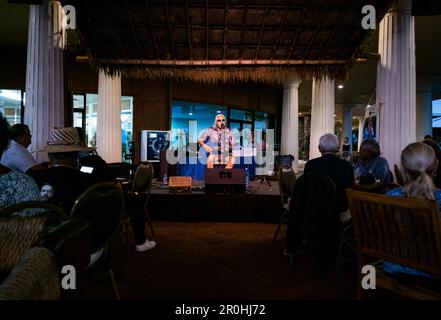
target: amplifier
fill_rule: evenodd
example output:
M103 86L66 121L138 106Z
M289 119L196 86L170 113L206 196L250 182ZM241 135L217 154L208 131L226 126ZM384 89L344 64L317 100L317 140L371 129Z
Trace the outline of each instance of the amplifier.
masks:
M191 192L192 181L192 177L182 176L174 176L169 178L169 192L173 193L184 192Z
M231 194L233 193L238 194L246 192L246 180L245 169L241 169L237 168L233 169L215 168L211 169L207 169L205 173L205 193L224 193Z

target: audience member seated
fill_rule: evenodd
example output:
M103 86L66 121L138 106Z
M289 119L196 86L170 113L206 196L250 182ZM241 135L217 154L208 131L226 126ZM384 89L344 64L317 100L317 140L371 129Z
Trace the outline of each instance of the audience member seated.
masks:
M143 252L152 249L156 246L156 241L150 240L147 237L145 230L146 220L144 208L145 203L147 195L136 195L131 193L127 193L125 198L126 202L125 210L130 213L130 219L133 231L133 235L135 240L135 252Z
M37 182L41 188L46 182L51 184L54 192L53 201L61 204L65 212L69 214L74 203L84 190L96 182L95 178L91 175L78 170L78 152L92 149L79 145L78 131L74 128L70 127L68 128L55 128L50 131L50 140L47 145L42 151L46 151L49 156L48 168L43 170L33 171L29 173Z
M436 200L439 204L441 209L441 191L434 186L432 179L437 167L438 162L436 158L435 153L431 147L423 143L417 142L408 145L401 153L401 165L400 169L403 179L404 186L392 189L387 192L388 195L395 196L422 199ZM415 275L430 278L434 276L415 269L385 261L383 266L385 271L391 274L402 275Z
M81 167L88 167L93 168L92 174L97 180L98 181L109 181L107 178L107 165L106 161L97 154L95 150L91 152L81 152L79 155L79 163Z
M435 186L438 188L441 188L441 165L439 164L441 160L441 151L438 145L432 138L430 135L426 135L424 140L422 142L432 147L435 153L436 157L438 161L438 165L433 178Z
M386 192L385 187L390 184L390 172L387 160L380 156L380 147L377 141L373 140L366 140L361 143L359 154L360 158L357 163L354 170L354 174L360 185L372 186L376 189L372 189L372 191ZM364 191L370 191L368 186Z
M5 208L17 203L27 201L34 201L39 200L40 193L37 185L33 179L25 174L17 171L12 170L0 164L0 209ZM9 126L7 122L0 113L0 155L7 148L9 140L8 139L10 135L9 130ZM26 210L16 214L19 215L35 215L40 211L32 210Z
M340 159L336 156L339 146L338 141L336 136L332 134L326 134L320 137L318 148L322 156L318 158L312 159L305 164L304 173L315 172L323 173L331 178L336 185L337 195L337 210L340 214L340 220L343 222L347 222L350 218L350 214L348 211L348 203L346 193L346 188L351 188L354 184L354 175L350 163L344 160Z
M25 173L31 170L41 169L45 167L39 164L29 152L27 148L31 143L32 136L28 126L23 124L16 124L11 127L10 132L10 136L11 140L6 150L3 154L1 158L1 164L8 168L12 170L16 170Z

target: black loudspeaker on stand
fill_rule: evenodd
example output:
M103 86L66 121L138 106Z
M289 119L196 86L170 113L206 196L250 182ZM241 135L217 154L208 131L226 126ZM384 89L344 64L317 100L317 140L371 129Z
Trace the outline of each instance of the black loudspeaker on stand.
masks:
M246 180L245 169L241 169L237 168L233 169L215 168L211 169L207 169L205 173L205 193L210 193L240 194L246 192Z

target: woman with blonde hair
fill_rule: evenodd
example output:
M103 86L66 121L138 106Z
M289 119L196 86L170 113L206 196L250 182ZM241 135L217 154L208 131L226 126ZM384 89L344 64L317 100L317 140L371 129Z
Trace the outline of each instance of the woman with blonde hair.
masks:
M399 187L389 190L386 194L393 196L402 196L411 198L436 200L441 208L441 190L436 189L432 179L437 169L438 162L434 150L429 145L419 142L409 144L404 148L401 154L401 166L400 170L403 178L403 187ZM396 275L414 275L426 278L433 278L433 275L422 271L386 261L384 261L383 266L384 271Z
M396 188L389 191L388 194L395 196L404 196L412 198L422 199L437 200L441 205L441 190L437 189L433 183L433 177L437 169L438 162L434 151L431 147L423 143L418 142L410 144L404 148L401 154L401 166L400 170L403 178L404 187L400 188Z

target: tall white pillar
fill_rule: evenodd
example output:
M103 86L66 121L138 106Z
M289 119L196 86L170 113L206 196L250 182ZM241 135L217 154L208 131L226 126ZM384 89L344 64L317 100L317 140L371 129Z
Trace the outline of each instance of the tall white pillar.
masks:
M335 125L334 114L335 110L334 91L334 80L332 80L327 76L320 79L314 78L312 84L312 94L311 117L311 129L310 140L309 159L312 159L321 156L318 147L320 137L324 134L329 133L335 134Z
M63 50L65 43L65 31L62 26L62 21L64 14L61 4L55 1L44 1L44 5L31 5L29 13L27 53L26 86L25 117L25 123L29 126L32 136L32 143L29 150L32 152L38 161L45 161L47 157L46 153L36 151L47 144L50 130L54 127L63 127L65 118L64 100Z
M351 109L343 111L343 116L342 118L343 122L342 130L343 128L342 135L342 142L343 142L345 137L348 137L349 139L350 150L352 153L352 110Z
M121 77L119 76L109 77L101 69L99 73L98 92L97 130L96 136L97 142L97 153L108 163L122 161L122 144L121 121Z
M282 124L281 145L281 154L286 155L290 154L294 156L293 169L297 174L299 170L298 161L299 154L298 113L299 109L298 94L298 89L301 82L299 79L295 78L288 81L284 84L283 99Z
M422 92L417 92L416 97L416 128L417 132L416 139L418 141L422 141L425 135L432 135L432 91L424 91Z
M416 115L415 96L416 86L415 73L415 45L414 18L411 14L411 0L397 0L380 23L379 34L379 51L381 58L378 64L376 94L376 103L379 107L379 141L383 155L388 160L390 168L399 163L401 152L406 145L416 141Z
M362 116L361 116L357 117L357 118L359 126L358 131L358 144L357 149L359 152L361 144L363 140L364 121L364 117Z

